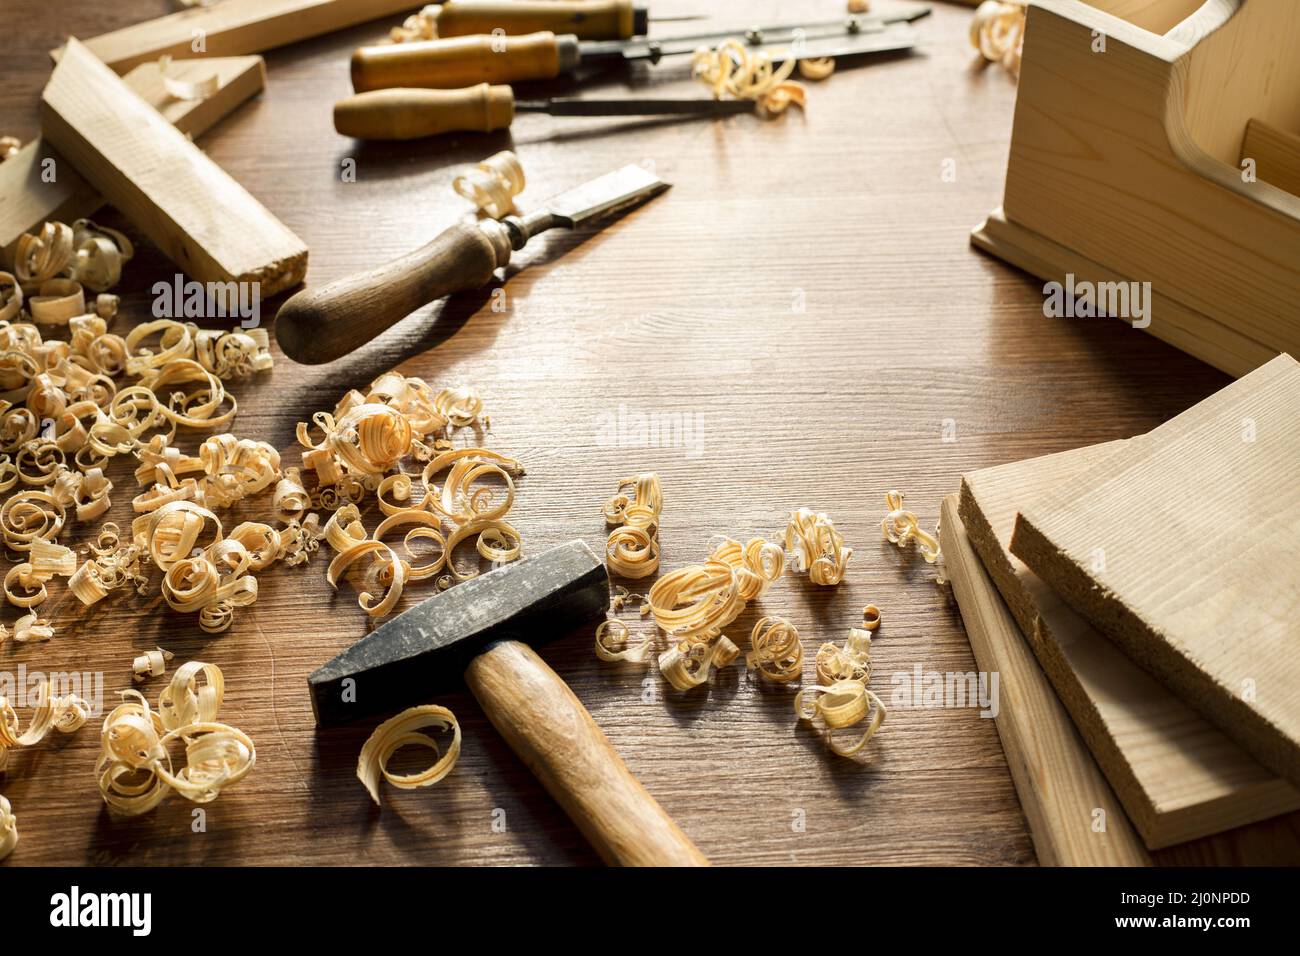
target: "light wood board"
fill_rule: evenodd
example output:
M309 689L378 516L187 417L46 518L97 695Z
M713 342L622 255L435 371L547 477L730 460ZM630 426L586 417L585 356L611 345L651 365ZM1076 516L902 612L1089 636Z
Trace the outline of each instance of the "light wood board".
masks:
M179 11L86 40L86 46L118 74L166 54L179 58L201 55L226 56L261 52L384 17L394 17L394 25L401 23L399 14L419 8L421 4L403 0L223 0L218 4ZM202 36L203 50L195 50L196 38ZM62 55L62 48L50 51L56 59Z
M1295 468L1300 459L1300 364L1284 354L1134 442L1020 512L1010 550L1135 660L1272 770L1292 782L1300 782L1300 504Z
M1247 125L1241 149L1241 160L1252 159L1256 164L1256 173L1259 178L1294 195L1300 196L1300 135L1277 127L1260 119L1254 118Z
M969 542L957 508L957 495L949 495L942 506L941 543L947 568L977 663L982 671L1000 674L1000 702L995 722L1042 865L1149 865L1151 861L1103 774L1079 735Z
M1117 441L975 471L963 476L960 510L967 534L1041 664L1148 847L1159 848L1219 832L1300 808L1300 792L1268 771L1233 742L1125 656L1008 550L1018 508L1031 508L1072 477L1104 463L1129 443Z
M55 150L39 136L25 144L15 156L0 165L0 248L7 252L23 233L32 232L48 219L68 222L93 215L103 204L103 197L77 173L70 163L61 162ZM265 69L261 56L213 57L200 61L174 62L171 75L185 82L216 72L218 88L208 96L197 100L180 100L165 91L157 63L146 63L134 68L122 79L124 83L184 133L196 138L265 87ZM54 160L53 181L44 181L43 173L50 158Z
M95 186L188 275L200 281L259 282L263 299L301 282L307 267L307 249L303 242L231 177L148 104L135 94L85 47L72 38L42 95L42 126L45 137Z

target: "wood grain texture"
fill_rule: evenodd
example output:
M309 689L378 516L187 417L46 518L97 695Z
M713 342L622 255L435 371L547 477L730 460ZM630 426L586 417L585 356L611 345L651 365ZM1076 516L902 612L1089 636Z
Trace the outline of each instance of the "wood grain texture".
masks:
M229 175L137 95L81 44L71 38L42 95L42 133L74 167L192 278L204 282L258 282L265 298L299 284L307 268L307 250L302 241Z
M826 509L855 551L843 585L821 589L787 576L736 623L741 638L762 613L791 616L812 655L823 640L841 640L869 601L885 610L871 658L886 700L894 673L976 669L956 606L933 583L933 571L879 542L886 490L899 487L928 528L965 471L1145 432L1225 385L1227 376L1120 322L1044 319L1040 283L968 248L967 233L1001 197L1015 87L1003 72L978 68L966 36L969 8L935 3L920 55L844 70L809 90L809 111L777 121L629 122L520 116L508 132L410 144L358 144L332 132L331 104L349 93L347 57L390 25L377 23L267 54L268 91L219 125L203 148L312 247L312 286L407 252L471 212L449 185L463 165L513 147L530 177L521 206L632 161L651 160L672 191L598 232L549 234L523 252L501 287L431 305L334 366L296 367L277 352L274 372L235 386L241 404L234 431L292 451L295 424L394 365L439 384L474 383L493 417L489 444L528 465L513 512L530 554L580 535L598 550L607 536L599 506L625 474L657 468L667 499L660 534L665 569L703 558L711 534L777 533L793 507ZM86 615L52 605L60 633L44 647L0 646L0 665L102 671L106 697L129 685L131 657L161 642L181 658L216 661L228 677L224 716L257 741L258 767L207 809L207 833L193 833L190 804L171 800L143 820L110 820L91 782L99 743L93 730L14 756L0 785L18 813L23 842L5 864L596 864L596 854L486 721L467 690L438 697L463 723L463 757L444 783L372 806L354 771L369 725L315 732L305 677L366 631L353 591L332 592L316 563L264 576L259 602L218 638L202 634L191 618L120 601ZM793 722L792 693L745 680L736 667L700 693L676 695L643 668L602 665L584 634L549 645L542 656L570 686L638 778L715 864L1032 864L1035 853L995 727L974 708L893 708L862 762L832 757L816 733ZM67 34L95 35L169 12L168 0L83 4L11 0L0 114L22 139L38 134L37 100L50 71L45 51ZM589 95L701 95L684 68L667 64L594 78ZM125 273L118 333L150 317L150 285L172 273L165 256L145 241ZM682 25L682 33L791 18L786 3L717 4L711 21ZM694 432L654 446L635 428L637 415L691 413ZM1269 829L1240 844L1225 836L1222 859L1282 862ZM130 470L115 471L114 520L130 521ZM698 12L694 0L654 0L656 15ZM842 16L841 1L802 5L810 20ZM140 234L106 209L103 222ZM1207 851L1189 848L1178 861L1205 860ZM411 586L403 608L429 593Z
M1031 646L1147 845L1157 848L1216 833L1300 808L1300 791L1276 777L1124 655L1118 647L1080 616L1008 549L1018 510L1032 510L1075 476L1103 466L1110 457L1140 438L1087 447L968 473L962 480L961 516L972 543ZM1300 857L1300 843L1292 850Z
M466 683L490 722L580 829L607 863L631 866L701 866L709 862L628 769L597 724L569 688L528 644L503 640L473 659L465 672Z
M86 41L94 54L118 73L167 54L177 57L194 56L200 36L204 54L222 56L255 53L340 30L375 19L397 15L420 6L407 0L223 0L219 10L216 5L177 11L125 26ZM55 48L50 54L58 58L63 52Z
M1258 177L1294 195L1300 196L1300 134L1277 127L1258 118L1252 118L1247 125L1241 148L1241 160L1254 160Z
M1000 674L1000 702L995 720L1041 865L1057 866L1145 866L1152 862L1114 794L1047 679L967 537L954 494L942 504L941 547L977 663L983 672Z
M26 143L16 156L0 164L0 249L7 250L24 232L32 232L49 219L70 222L93 215L104 203L102 196L78 174L69 162L60 163L56 151L39 137ZM125 76L122 81L181 131L196 138L265 87L265 72L261 56L217 58L174 65L173 76L183 81L195 81L216 71L219 86L211 95L199 100L178 100L166 92L157 63L139 65ZM46 159L53 159L55 164L52 182L43 176Z
M1300 363L1284 354L1095 465L1020 511L1010 550L1136 661L1273 771L1300 784L1300 603L1300 487L1293 475L1300 448Z

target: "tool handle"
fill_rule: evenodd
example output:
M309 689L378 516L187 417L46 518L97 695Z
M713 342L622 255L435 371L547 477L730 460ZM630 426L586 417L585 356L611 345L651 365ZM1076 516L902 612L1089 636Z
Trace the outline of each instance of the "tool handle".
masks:
M601 730L567 685L527 644L502 640L475 658L466 670L466 682L491 722L609 864L644 866L682 866L707 865L707 859L630 772Z
M395 87L457 89L486 82L494 84L554 78L577 61L576 43L562 43L553 32L540 32L519 36L492 36L480 35L361 47L354 52L351 62L351 74L354 91L359 92Z
M451 37L478 34L490 34L495 29L501 29L507 34L520 34L544 31L573 34L581 39L600 40L626 39L645 31L630 0L445 0L438 9L436 24L439 37Z
M287 357L304 364L319 364L332 361L358 348L401 319L426 304L455 292L484 286L496 268L509 262L511 248L504 227L493 219L475 223L461 223L450 228L419 249L379 267L296 293L281 307L275 321L276 338Z
M506 128L511 124L514 114L514 99L510 86L482 84L458 90L412 89L399 88L375 90L351 96L336 103L334 109L334 126L339 134L360 139L407 140L456 131L489 132Z

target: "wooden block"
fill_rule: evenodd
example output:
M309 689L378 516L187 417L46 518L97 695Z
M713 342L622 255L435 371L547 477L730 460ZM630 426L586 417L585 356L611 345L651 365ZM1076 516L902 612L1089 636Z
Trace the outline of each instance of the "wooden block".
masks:
M1290 193L1300 197L1300 135L1276 127L1260 119L1252 118L1247 125L1241 152L1241 160L1253 159L1256 164L1256 174L1258 178Z
M68 222L93 215L103 204L103 197L66 162L61 162L52 147L39 137L26 144L17 155L0 165L0 249L4 249L6 262L10 248L23 233L36 231L47 219ZM218 90L200 100L180 100L170 96L163 87L157 63L140 64L123 78L124 83L184 133L197 137L265 87L265 67L259 55L175 62L172 73L180 79L196 79L215 70L218 76ZM46 159L55 158L55 181L41 181Z
M996 724L1041 865L1150 865L1150 859L1098 767L1067 715L968 541L958 512L955 494L943 502L940 536L947 567L978 666L984 671L1000 673L1000 698ZM1104 833L1094 828L1098 809L1106 815Z
M421 6L408 0L223 0L219 4L179 11L90 39L84 44L101 60L119 74L166 54L181 58L199 55L223 56L256 53L347 28L378 18L393 17ZM203 50L194 49L197 36L203 37ZM50 52L58 60L61 49Z
M263 298L299 283L306 271L307 249L300 239L147 103L134 93L85 47L72 38L42 95L43 134L77 169L187 274L200 281L260 282Z
M1300 59L1290 53L1300 26L1300 5L1288 0L1203 3L1199 0L1060 0L1029 6L1005 191L999 215L1009 227L1000 239L974 241L995 254L1045 257L1047 268L1032 270L1055 279L1084 263L1107 282L1150 283L1149 331L1237 375L1253 367L1246 352L1260 346L1272 355L1297 349L1296 301L1300 294L1300 197L1264 180L1244 181L1239 164L1243 134L1252 118L1289 130L1300 115Z
M1300 364L1284 354L1149 433L1019 513L1010 550L1137 662L1274 772L1294 783L1300 782L1300 488L1295 471L1300 455Z
M1080 616L1008 549L1018 508L1030 509L1073 477L1103 464L1128 444L1122 440L981 470L963 476L960 512L968 537L1075 723L1148 848L1155 849L1220 832L1300 808L1300 791L1271 773L1124 655L1122 651Z

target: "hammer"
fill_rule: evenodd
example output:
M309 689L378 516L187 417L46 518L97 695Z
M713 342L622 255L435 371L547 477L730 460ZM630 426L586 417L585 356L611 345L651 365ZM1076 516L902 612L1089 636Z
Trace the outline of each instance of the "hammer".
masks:
M427 699L462 676L492 724L556 800L608 864L650 866L708 865L705 857L632 774L572 690L532 649L602 619L610 602L606 568L583 541L577 540L483 574L430 598L376 629L310 675L308 683L318 725L337 724Z

